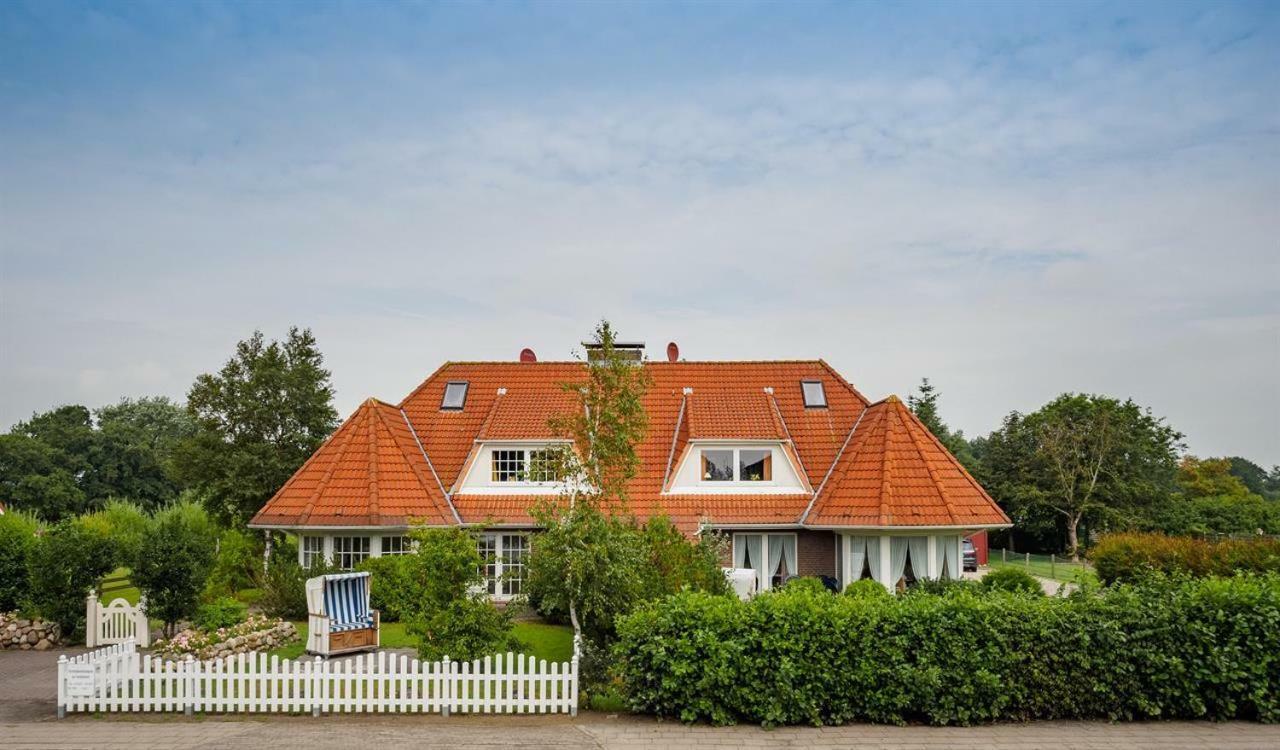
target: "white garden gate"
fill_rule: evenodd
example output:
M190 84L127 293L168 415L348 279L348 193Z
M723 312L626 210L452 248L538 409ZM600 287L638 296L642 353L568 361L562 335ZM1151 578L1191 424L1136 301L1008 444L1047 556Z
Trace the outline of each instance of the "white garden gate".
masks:
M242 654L212 660L173 662L138 653L134 640L70 658L61 656L58 663L58 716L70 712L144 712L165 711L313 713L329 712L470 713L576 713L578 700L578 649L570 662L552 662L510 652L462 663L447 659L429 662L384 652L340 660L283 660L260 653Z
M117 597L104 607L95 593L91 591L86 600L86 622L85 626L86 644L89 648L113 644L120 644L132 639L140 646L146 648L150 643L150 630L149 623L145 610L145 599L135 606L128 603L125 599Z

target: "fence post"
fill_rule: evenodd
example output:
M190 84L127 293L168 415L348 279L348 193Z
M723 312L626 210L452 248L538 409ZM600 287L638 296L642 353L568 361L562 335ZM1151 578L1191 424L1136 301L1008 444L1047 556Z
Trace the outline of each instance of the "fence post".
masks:
M98 618L97 608L98 602L98 598L94 590L90 589L86 598L86 622L85 631L86 647L93 649L97 644Z
M1056 579L1056 554L1051 553L1051 576L1049 577Z
M149 619L146 612L147 604L146 595L142 594L136 607L133 614L134 620L134 629L137 642L143 649L150 645L150 632Z
M195 692L194 679L193 656L189 653L182 665L183 678L182 680L184 695L184 712L187 717L193 716L194 712Z
M573 643L573 654L571 664L570 707L570 715L576 717L578 710L579 688L580 644L580 635L575 633Z
M1001 551L1002 563L1007 563L1007 552L1008 552L1007 548L1002 548Z
M312 684L310 688L310 696L312 703L312 713L313 717L319 717L321 714L321 701L320 697L321 675L323 664L321 657L316 654L312 672Z
M442 715L447 718L450 714L453 695L452 663L446 654L441 662L443 677Z
M64 654L59 656L57 672L58 676L57 689L57 718L61 719L65 718L66 710L65 668L68 661L67 656Z

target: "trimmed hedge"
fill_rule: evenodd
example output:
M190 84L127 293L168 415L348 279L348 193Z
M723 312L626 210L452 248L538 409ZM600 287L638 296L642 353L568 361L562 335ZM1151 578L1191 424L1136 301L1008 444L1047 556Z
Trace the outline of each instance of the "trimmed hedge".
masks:
M1263 538L1212 542L1188 537L1173 537L1152 533L1127 533L1109 535L1102 538L1090 552L1090 559L1100 580L1108 584L1119 581L1134 582L1156 572L1167 575L1216 576L1229 576L1239 572L1280 572L1280 540Z
M823 725L850 722L969 724L1005 719L1142 718L1280 719L1280 576L1263 576L1124 585L1057 598L963 587L940 595L921 593L892 598L816 595L805 591L766 593L749 600L683 593L645 607L622 620L615 650L630 710L696 722Z

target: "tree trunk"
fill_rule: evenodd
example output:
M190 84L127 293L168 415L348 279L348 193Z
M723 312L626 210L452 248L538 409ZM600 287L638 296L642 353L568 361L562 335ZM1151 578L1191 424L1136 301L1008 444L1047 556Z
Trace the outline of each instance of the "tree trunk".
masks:
M1067 516L1067 545L1069 553L1073 562L1079 562L1078 545L1078 525L1080 521L1080 515L1076 514L1071 514Z

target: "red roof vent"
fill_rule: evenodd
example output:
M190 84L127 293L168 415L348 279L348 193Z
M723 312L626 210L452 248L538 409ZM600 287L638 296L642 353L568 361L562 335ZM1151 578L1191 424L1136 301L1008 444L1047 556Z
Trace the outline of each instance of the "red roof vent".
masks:
M525 347L520 353L519 361L523 363L533 363L537 361L536 353L530 348Z
M679 347L674 341L667 344L666 351L668 362L677 362L679 359Z

